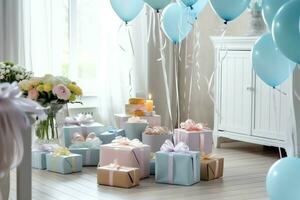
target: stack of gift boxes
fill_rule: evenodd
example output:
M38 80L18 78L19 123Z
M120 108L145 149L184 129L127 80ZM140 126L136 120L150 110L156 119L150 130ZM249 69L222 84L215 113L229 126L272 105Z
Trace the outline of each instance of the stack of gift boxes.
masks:
M39 150L33 151L33 167L41 169L46 169L60 173L71 173L81 171L82 166L97 166L97 176L98 184L110 186L129 188L139 185L140 179L148 178L151 175L155 175L155 179L157 183L163 183L181 185L192 185L202 180L208 181L222 177L223 173L224 159L212 155L212 131L190 120L180 124L180 128L171 131L167 128L161 126L161 120L160 116L155 114L152 100L146 100L139 98L132 98L125 106L126 114L119 114L115 115L117 129L108 128L96 122L84 122L77 119L67 119L66 124L63 129L63 143L66 148L59 148L54 151L45 151Z

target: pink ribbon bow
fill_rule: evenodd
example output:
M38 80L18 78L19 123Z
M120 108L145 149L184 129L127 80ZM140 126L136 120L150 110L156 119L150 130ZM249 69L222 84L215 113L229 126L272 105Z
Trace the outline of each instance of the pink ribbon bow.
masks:
M175 146L174 145L170 140L166 140L162 146L161 146L160 150L164 152L181 152L185 153L189 151L189 147L185 144L186 143L180 142Z
M143 145L143 144L140 140L136 139L131 140L125 137L119 136L115 138L112 142L112 143L122 145L128 146L139 147Z
M193 120L189 119L187 120L186 121L181 123L180 126L181 128L186 130L189 131L202 131L204 129L203 124L199 123L195 123Z

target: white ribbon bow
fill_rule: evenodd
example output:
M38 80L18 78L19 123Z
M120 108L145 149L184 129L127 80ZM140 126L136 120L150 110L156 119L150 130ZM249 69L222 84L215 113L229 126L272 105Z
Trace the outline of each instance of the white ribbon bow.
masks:
M72 117L66 117L65 122L67 124L73 124L78 125L85 124L89 124L94 122L94 117L93 119L92 115L88 114L83 114L81 113L76 116Z
M174 145L170 140L166 140L162 146L161 146L160 150L164 152L180 152L185 153L189 151L189 147L185 144L186 143L180 142L175 146Z
M122 145L137 147L143 146L143 144L140 140L136 139L131 140L125 137L119 136L115 138L112 142L112 143Z

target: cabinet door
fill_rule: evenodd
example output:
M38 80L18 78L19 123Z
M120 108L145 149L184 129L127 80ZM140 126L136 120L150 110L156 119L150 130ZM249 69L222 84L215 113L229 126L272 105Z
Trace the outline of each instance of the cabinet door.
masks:
M253 74L251 64L250 55L250 51L220 51L220 61L224 60L220 66L221 75L219 80L220 84L220 107L219 114L220 124L219 129L222 130L236 133L250 135L251 131L252 92L251 90L252 86L252 78Z
M255 89L254 102L253 113L254 111L253 120L253 136L279 140L286 140L285 136L289 134L292 128L291 126L292 122L291 103L289 95L291 94L292 83L291 79L284 83L278 88L280 91L272 88L264 83L260 78L256 76L255 79Z

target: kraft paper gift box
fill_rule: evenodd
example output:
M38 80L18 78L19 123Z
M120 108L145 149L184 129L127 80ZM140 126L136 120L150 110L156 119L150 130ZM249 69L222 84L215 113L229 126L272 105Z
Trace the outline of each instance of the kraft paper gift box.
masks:
M82 156L77 154L71 154L67 156L61 156L63 155L58 156L52 153L46 155L47 170L63 174L69 174L82 171Z
M200 182L200 167L199 152L192 151L178 152L174 152L160 151L156 153L155 168L155 178L156 182L161 183L180 185L188 186ZM172 147L167 149L181 149L177 147L176 148ZM184 143L180 143L181 146ZM171 140L169 143L172 144Z
M117 129L118 128L125 129L125 124L131 116L132 115L120 114L115 114L115 120ZM155 115L151 116L142 116L141 119L147 120L148 123L150 127L159 126L161 126L161 116L159 115Z
M224 163L224 158L220 158L211 157L207 158L201 159L201 180L207 181L217 179L221 177L223 177Z
M99 162L99 158L100 154L99 153L100 149L81 148L70 148L70 152L74 154L78 154L82 156L82 165L85 166L97 166Z
M212 132L211 130L195 131L188 131L184 129L175 129L174 132L174 143L177 144L180 142L182 142L186 143L191 151L200 151L201 153L208 154L212 153L213 141L213 137Z
M139 140L130 140L127 138L117 138L111 144L101 145L100 150L100 163L99 161L100 166L104 166L108 165L117 161L119 165L124 166L138 168L140 169L140 179L144 178L149 177L150 173L150 146L142 144Z
M95 122L93 122L93 123L81 125L65 125L63 128L63 139L64 145L65 147L69 147L71 144L71 143L73 136L74 133L80 133L84 136L86 137L89 133L93 132L98 136L102 133L106 131L107 129L105 126L99 123Z
M108 165L108 166L99 167L97 170L97 181L99 185L104 185L117 187L126 188L130 188L139 185L140 176L140 172L138 168L124 167L112 167Z
M143 133L142 136L142 142L145 144L149 145L151 148L151 152L155 152L160 151L160 148L166 140L170 139L172 142L173 134L156 135L150 135L146 133Z
M34 150L32 152L32 168L43 170L45 170L47 168L46 165L46 154L50 153L49 152Z
M126 122L125 125L125 134L127 138L132 139L137 139L141 141L142 141L142 134L148 125L148 123L132 123Z
M116 137L120 136L125 137L125 130L123 129L112 129L110 130L109 130L105 132L101 133L98 135L100 139L103 143L104 144L108 144L112 142Z

